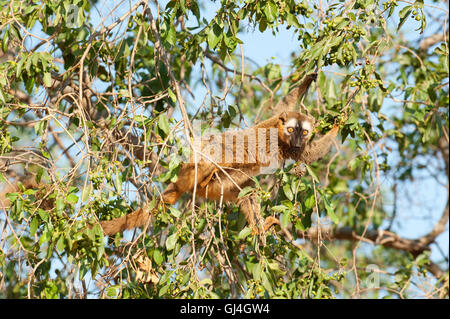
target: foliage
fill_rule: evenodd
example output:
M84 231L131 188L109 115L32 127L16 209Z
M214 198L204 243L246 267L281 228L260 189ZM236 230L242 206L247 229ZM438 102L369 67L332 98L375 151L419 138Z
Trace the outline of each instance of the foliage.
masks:
M5 185L0 246L0 290L4 298L232 298L440 297L448 297L448 263L430 260L430 245L448 222L448 204L441 219L426 231L437 230L409 245L396 236L398 188L407 186L424 174L436 176L436 184L448 175L448 31L444 30L449 10L434 2L389 0L316 1L272 0L212 1L174 0L166 2L121 2L119 6L95 0L31 1L1 1L0 17L0 135L1 181ZM306 168L303 176L294 173L296 163L280 168L273 178L258 176L256 189L246 189L260 196L263 216L276 215L292 239L277 227L262 238L252 233L234 205L206 201L193 203L188 193L175 206L160 209L148 229L131 231L105 238L97 221L121 217L148 202L152 208L165 185L176 179L181 160L177 155L193 120L201 120L204 128L228 129L245 126L271 116L270 106L297 85L306 74L317 71L318 76L299 108L317 117L321 133L329 130L335 121L341 121L340 142L336 152ZM295 35L288 75L283 77L282 65L271 62L257 67L243 55L246 35L257 37L264 32L278 36L285 31ZM384 234L393 234L390 241L382 241ZM368 285L377 276L378 286Z

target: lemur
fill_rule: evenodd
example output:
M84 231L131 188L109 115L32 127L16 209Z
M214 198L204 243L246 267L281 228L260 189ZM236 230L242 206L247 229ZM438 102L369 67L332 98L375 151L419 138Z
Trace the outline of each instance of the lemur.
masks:
M315 119L299 112L284 111L279 114L245 130L224 133L202 140L198 157L197 163L193 162L181 164L176 182L169 184L162 195L162 201L167 204L173 205L182 194L195 192L196 196L216 200L222 200L226 202L233 202L240 206L240 211L245 214L249 226L255 229L256 225L260 222L259 206L251 202L255 198L248 197L238 198L239 193L244 187L253 185L253 177L265 172L274 163L281 164L290 159L309 164L321 158L329 151L338 132L339 126L335 125L327 134L317 139L310 141L311 133L315 125ZM109 221L99 221L105 234L109 235L129 229L146 225L152 212L143 206L132 213ZM265 231L273 223L266 219L263 227ZM273 142L277 146L274 153Z

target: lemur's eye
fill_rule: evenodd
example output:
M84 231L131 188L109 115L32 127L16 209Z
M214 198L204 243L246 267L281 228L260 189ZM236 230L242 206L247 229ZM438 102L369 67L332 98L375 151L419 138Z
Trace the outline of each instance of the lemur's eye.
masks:
M286 129L288 130L287 131L290 133L291 133L295 130L291 127L290 127Z
M305 136L310 132L307 130L303 130L302 134Z

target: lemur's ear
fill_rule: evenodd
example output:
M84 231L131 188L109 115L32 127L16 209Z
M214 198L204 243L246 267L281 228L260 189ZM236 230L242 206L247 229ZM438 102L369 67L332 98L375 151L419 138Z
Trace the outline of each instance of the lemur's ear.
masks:
M285 111L283 112L279 115L279 119L281 120L283 124L286 122L287 118L288 117L286 112Z

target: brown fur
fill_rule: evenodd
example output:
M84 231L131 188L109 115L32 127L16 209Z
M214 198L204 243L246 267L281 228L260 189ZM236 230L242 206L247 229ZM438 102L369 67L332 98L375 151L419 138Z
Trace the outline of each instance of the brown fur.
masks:
M297 136L287 136L284 132L285 124L290 119L295 119L300 123L304 121L311 122L311 128L315 121L310 117L298 112L282 112L281 114L264 121L247 130L239 131L239 135L247 136L244 140L243 154L238 154L236 137L232 137L233 143L226 146L223 141L233 132L221 133L221 139L216 140L210 138L202 141L201 149L202 153L208 153L213 145L222 149L222 157L214 163L203 157L196 163L185 163L181 165L176 182L169 184L162 195L163 203L174 204L182 194L196 192L196 196L216 200L222 200L228 202L233 202L240 205L240 210L244 213L249 225L254 227L258 224L262 224L258 203L253 195L238 199L238 194L244 187L253 185L252 177L260 174L261 169L269 165L268 157L269 151L269 134L266 134L266 154L250 151L251 135L245 133L253 133L256 138L254 142L258 143L258 129L270 130L271 127L278 131L278 151L276 155L279 161L283 162L288 159L310 163L324 156L329 150L338 131L337 125L327 134L316 141L308 142L309 134L305 139ZM145 208L141 208L130 214L110 221L100 221L105 234L110 235L124 230L142 226L147 224L151 213ZM226 161L225 154L227 147L232 149L232 162ZM265 223L264 230L274 223L270 220ZM292 146L293 139L300 141L300 145ZM242 162L238 162L239 155L243 157Z
M118 232L121 232L127 229L131 229L145 225L149 222L150 215L146 208L140 208L130 214L128 214L119 218L108 221L101 221L100 223L103 230L105 234L109 235L114 234Z

